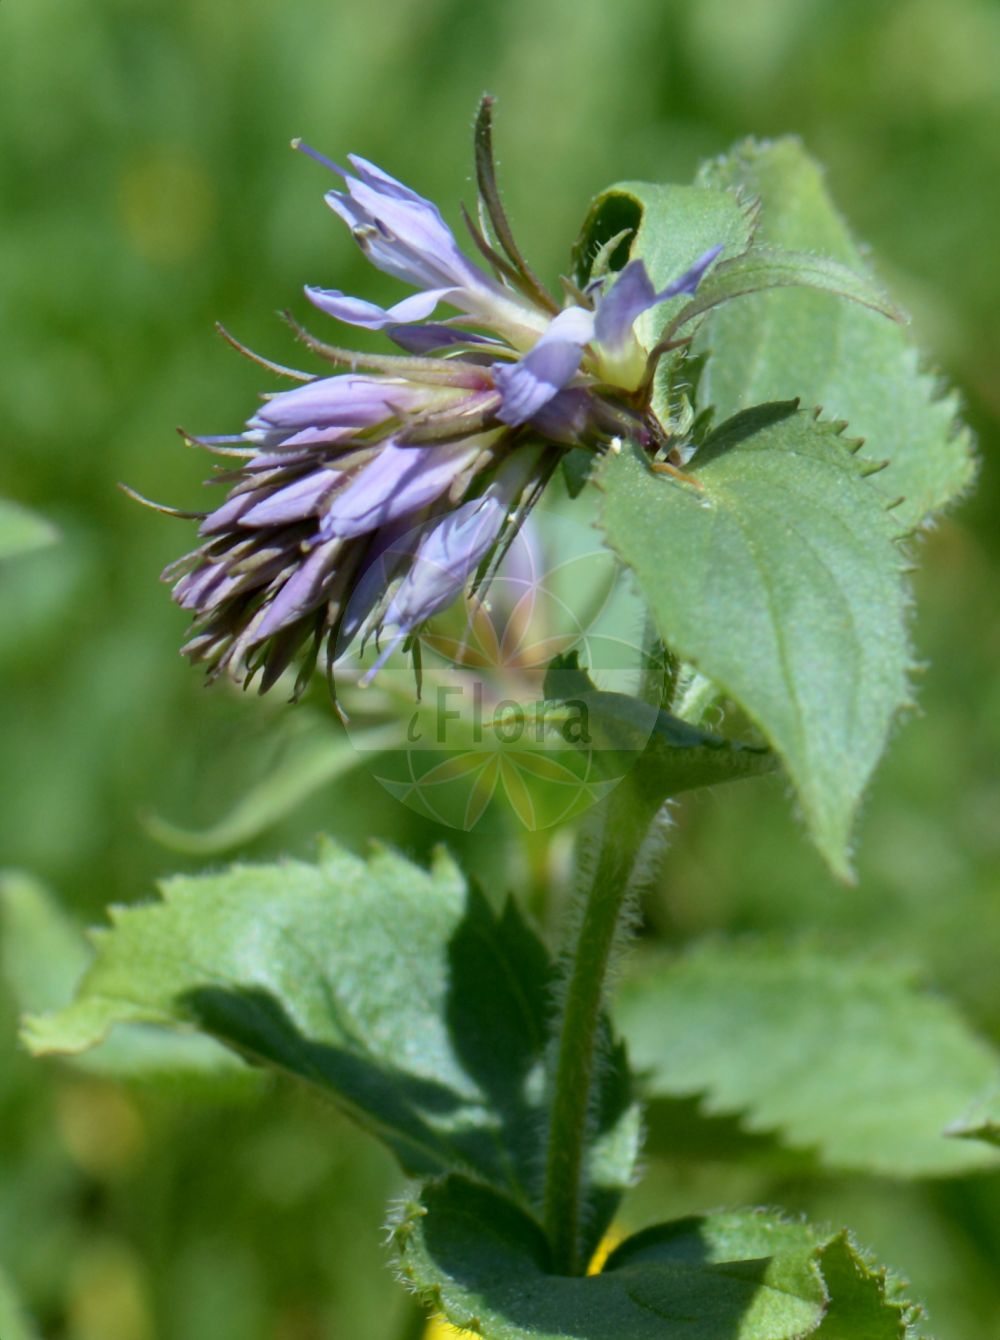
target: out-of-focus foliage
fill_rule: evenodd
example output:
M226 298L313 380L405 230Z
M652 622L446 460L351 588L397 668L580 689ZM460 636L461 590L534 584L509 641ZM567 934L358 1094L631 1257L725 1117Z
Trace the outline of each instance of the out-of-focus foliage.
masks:
M0 559L31 551L45 546L55 538L52 528L42 519L27 509L0 497Z
M651 1139L650 1146L682 1158L683 1142L656 1100L703 1096L705 1110L713 1115L740 1114L749 1132L777 1132L784 1143L813 1153L826 1168L905 1177L936 1176L997 1167L997 1160L983 1144L950 1138L949 1127L994 1088L1000 1069L1000 1054L973 1036L949 1004L918 990L910 972L884 958L854 959L766 942L702 944L680 958L645 955L624 981L617 1011L634 1066L645 1075L645 1089L654 1100L650 1124L668 1136Z
M169 880L162 887L162 900L150 906L114 910L112 925L96 934L97 954L77 999L56 1013L29 1017L26 1028L31 1051L76 1053L103 1041L119 1022L197 1027L258 1064L268 1064L328 1093L360 1124L389 1147L411 1175L440 1175L456 1164L527 1204L539 1121L537 1073L545 1046L550 966L546 952L510 901L500 919L442 851L429 872L384 849L365 862L326 842L317 861L234 866L217 875Z
M0 1274L0 1330L7 1340L36 1340L37 1333L25 1316L21 1307L10 1288L4 1277Z
M26 875L15 872L0 875L0 961L6 982L17 1006L24 1012L55 1011L68 1004L79 981L93 958L93 947L65 908L60 907L44 887ZM171 1083L181 1077L192 1092L198 1080L203 1083L206 1096L253 1087L255 1076L211 1040L193 1033L174 1035L140 1025L119 1029L102 1045L78 1062L85 1071L115 1079Z
M745 137L798 133L827 168L834 195L939 363L958 383L981 441L979 491L924 542L912 635L925 670L916 686L921 712L899 728L859 825L856 889L835 886L791 819L780 783L761 782L682 802L666 884L648 898L649 936L674 946L710 930L814 932L846 951L892 945L957 1002L978 1033L1000 1043L1000 713L998 581L1000 265L994 230L1000 206L1000 9L990 0L751 0L504 1L373 0L362 15L348 3L200 0L14 0L0 7L2 151L0 155L0 318L7 336L0 492L56 527L60 542L0 563L0 860L48 880L81 919L142 894L157 874L198 863L156 844L142 818L153 813L195 830L221 819L301 745L287 707L203 687L175 653L185 625L155 575L189 540L188 524L147 514L116 492L118 479L178 506L198 506L204 466L172 436L175 423L204 432L235 430L269 380L212 339L213 319L278 359L297 357L274 309L306 310L298 288L306 280L388 299L394 285L373 292L353 245L319 200L328 181L284 146L297 133L336 156L357 149L443 202L470 195L470 118L483 87L496 92L505 194L525 249L547 278L569 268L569 249L592 195L614 180L686 180L698 161ZM390 1160L328 1109L285 1088L210 1100L128 1087L15 1055L13 999L0 1003L5 1059L0 1086L0 1263L44 1334L71 1340L382 1340L417 1324L386 1278L379 1230L385 1197L399 1189ZM707 1162L694 1168L657 1165L625 1213L635 1224L719 1203L776 1201L842 1223L918 1282L940 1336L977 1340L1000 1327L1000 1177L890 1187ZM321 788L237 853L308 855L319 827L353 843L373 831L422 856L441 834L389 798L363 769ZM525 857L497 829L459 841L462 859L494 894L514 885L528 900L564 867L565 840L539 833Z

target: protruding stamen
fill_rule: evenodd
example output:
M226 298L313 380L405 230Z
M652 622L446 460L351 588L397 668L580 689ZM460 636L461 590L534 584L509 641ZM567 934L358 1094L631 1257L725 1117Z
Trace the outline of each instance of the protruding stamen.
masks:
M297 137L291 140L291 148L310 157L340 177L346 176L345 172L332 160L304 142L301 138Z

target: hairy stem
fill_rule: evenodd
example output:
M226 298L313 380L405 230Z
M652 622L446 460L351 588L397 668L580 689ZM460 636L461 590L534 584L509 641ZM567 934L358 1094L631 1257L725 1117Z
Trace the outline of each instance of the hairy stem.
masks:
M585 1165L588 1131L598 1071L600 1021L609 968L641 846L660 802L626 777L603 802L597 850L585 903L568 952L565 994L556 1033L544 1199L544 1220L557 1273L573 1275L583 1274L588 1263L582 1257L582 1217L585 1204Z

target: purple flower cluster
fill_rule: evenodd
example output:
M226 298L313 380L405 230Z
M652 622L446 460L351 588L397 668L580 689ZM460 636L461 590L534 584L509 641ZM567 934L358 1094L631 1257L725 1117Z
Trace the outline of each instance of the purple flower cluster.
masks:
M199 547L166 569L176 602L194 614L195 627L183 651L215 674L225 671L245 684L259 673L262 692L303 652L297 692L305 685L322 649L329 669L356 636L375 635L382 649L375 666L460 594L530 507L567 447L601 448L619 434L648 442L649 359L634 334L635 320L651 306L679 293L692 293L721 248L705 253L668 287L657 292L640 260L582 290L567 283L568 303L561 306L546 292L515 244L496 187L488 98L480 110L476 139L481 224L465 217L483 265L469 260L435 206L364 159L351 155L344 170L305 146L296 145L336 173L344 185L325 196L374 266L418 290L388 309L331 289L305 289L316 308L343 323L385 332L404 354L370 356L323 344L299 328L304 344L338 370L320 378L265 364L303 384L270 396L238 436L193 440L241 462L214 477L229 489L224 503L201 518ZM442 304L460 314L432 320Z

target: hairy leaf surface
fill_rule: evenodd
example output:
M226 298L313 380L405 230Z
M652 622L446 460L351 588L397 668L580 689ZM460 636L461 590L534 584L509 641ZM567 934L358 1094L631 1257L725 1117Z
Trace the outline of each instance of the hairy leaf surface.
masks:
M65 1007L93 959L93 951L83 931L40 882L16 871L0 875L0 968L19 1009L28 1013ZM227 1050L208 1037L193 1033L179 1034L137 1023L123 1025L90 1052L72 1058L74 1067L120 1081L183 1084L185 1091L209 1089L214 1097L253 1091L258 1087L258 1077Z
M931 512L946 505L970 484L974 471L970 431L957 425L958 405L955 395L941 392L937 379L922 369L908 331L867 308L800 288L746 296L715 311L698 338L712 352L701 384L699 400L723 418L760 402L798 398L807 406L821 406L826 417L847 420L852 435L864 438L867 457L891 462L875 483L889 498L904 497L898 516L908 526L915 526ZM704 166L697 180L704 186L736 188L744 199L757 198L761 204L758 243L815 253L841 262L862 275L871 273L866 259L831 200L821 170L796 139L759 144L751 142Z
M638 960L621 987L617 1015L635 1065L653 1099L683 1099L702 1094L706 1117L740 1113L748 1133L775 1133L792 1148L812 1150L827 1168L899 1176L953 1175L997 1163L986 1148L947 1138L946 1129L996 1080L1000 1057L971 1031L952 1006L917 987L909 970L878 959L859 960L766 943L708 943L677 959L654 955ZM654 1100L651 1127L655 1137L658 1121Z
M427 872L390 850L378 850L367 862L327 842L316 864L236 865L217 875L171 879L162 886L162 902L111 911L113 928L95 933L97 958L68 1009L29 1020L25 1037L34 1052L79 1051L101 1041L116 1023L141 1021L199 1029L252 1060L294 1075L330 1094L362 1125L391 1147L409 1173L438 1174L457 1166L530 1203L540 1167L542 1063L547 1033L551 968L545 949L510 901L498 915L443 853ZM594 1201L606 1217L632 1172L638 1128L620 1066L610 1066Z
M443 1312L453 1324L491 1340L797 1340L813 1334L827 1340L903 1340L910 1308L894 1300L883 1271L871 1268L844 1235L823 1234L802 1223L788 1223L776 1215L755 1211L724 1213L663 1224L629 1238L611 1254L600 1273L581 1279L548 1274L546 1244L536 1223L488 1191L455 1177L429 1187L405 1211L393 1234L404 1277L428 1304Z
M609 544L635 573L665 643L723 689L755 720L783 761L794 784L811 834L834 871L847 876L850 826L862 792L884 748L894 716L905 701L909 655L904 624L906 599L894 522L837 428L790 404L761 406L724 423L698 452L690 468L697 484L653 474L637 449L610 456L597 481L605 494L602 522Z

